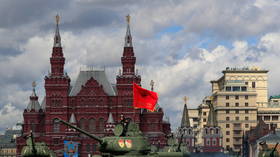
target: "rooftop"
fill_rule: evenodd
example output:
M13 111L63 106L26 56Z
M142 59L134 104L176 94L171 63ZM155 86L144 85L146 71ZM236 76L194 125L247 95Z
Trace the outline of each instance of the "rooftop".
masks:
M269 71L267 70L262 69L259 67L254 66L250 67L245 67L239 68L235 67L231 68L230 67L226 67L226 69L221 72L225 73L249 73L247 72L252 73L266 73Z

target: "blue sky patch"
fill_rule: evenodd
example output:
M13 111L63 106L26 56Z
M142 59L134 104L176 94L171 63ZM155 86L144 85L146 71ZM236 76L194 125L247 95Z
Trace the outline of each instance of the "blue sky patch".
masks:
M160 38L161 36L165 34L176 33L184 29L183 28L182 26L175 25L173 26L168 27L157 33L155 35L156 38Z

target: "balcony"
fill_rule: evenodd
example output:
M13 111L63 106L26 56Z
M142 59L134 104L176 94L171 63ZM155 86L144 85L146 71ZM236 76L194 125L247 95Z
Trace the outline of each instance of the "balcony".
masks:
M233 134L233 137L236 138L241 138L242 136L242 134Z
M238 140L233 140L233 144L234 146L237 145L242 145L242 140L240 139L241 140L236 141Z
M240 126L235 126L234 125L233 130L240 131L242 130L242 127Z

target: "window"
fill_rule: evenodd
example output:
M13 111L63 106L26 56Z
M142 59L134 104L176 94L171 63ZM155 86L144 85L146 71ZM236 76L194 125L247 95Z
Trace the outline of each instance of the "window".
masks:
M79 127L84 130L85 130L85 119L83 118L81 118L79 122Z
M248 100L248 95L245 95L245 99Z
M248 114L249 112L249 110L245 110L245 113Z
M267 121L269 121L270 120L270 116L264 116L264 120Z
M226 120L229 121L230 119L230 117L226 117Z
M226 91L231 91L231 86L226 86Z
M230 131L226 131L226 135L230 135Z
M248 121L249 119L249 117L245 117L245 120Z
M226 96L227 101L229 98L229 96Z
M235 106L238 107L239 107L239 103L235 103Z
M230 142L230 138L226 138L226 142Z
M98 145L94 144L92 146L92 150L94 153L97 149L97 146Z
M235 120L239 120L239 117L235 117Z
M203 118L203 122L206 122L206 118Z
M86 147L86 151L89 152L90 152L90 144L87 144Z
M236 94L235 99L238 100L239 98L238 94L237 96Z
M226 110L226 113L229 114L231 112L228 110Z
M104 131L104 120L105 119L101 118L99 120L99 131L102 132Z
M248 102L246 102L245 105L247 108L249 106Z
M53 122L53 132L59 132L60 130L60 123L58 119L54 119Z
M239 114L239 110L235 110L235 113L238 114Z
M216 139L212 139L212 145L214 145L215 147L216 143Z
M245 82L245 85L248 85L248 82Z
M35 132L35 123L36 122L32 121L29 123L31 124L31 128L32 132Z
M226 124L226 128L230 128L230 124Z
M249 128L249 124L245 124L245 128Z
M207 113L205 112L203 112L203 114L205 117Z
M226 103L226 107L229 107L229 103Z
M272 120L275 121L277 121L278 120L278 116L272 116Z
M241 87L241 91L247 91L247 87L243 86Z
M240 86L233 86L232 91L240 91Z
M96 130L96 123L95 118L94 120L93 118L89 120L89 131L91 132L95 132Z
M53 144L55 144L55 145L59 144L59 138L53 138Z
M252 82L252 88L256 88L256 83L254 82Z
M207 139L207 144L209 147L210 143L210 139Z

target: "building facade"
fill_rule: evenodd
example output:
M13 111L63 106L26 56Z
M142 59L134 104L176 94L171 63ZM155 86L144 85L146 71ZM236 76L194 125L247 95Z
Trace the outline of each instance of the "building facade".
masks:
M217 115L217 119L218 125L222 128L223 136L223 147L227 149L231 148L238 153L242 148L242 132L250 129L250 127L255 127L257 123L257 115L258 107L265 106L267 103L267 70L262 70L258 68L227 68L223 72L224 75L219 79L214 81L211 81L212 85L212 94L214 107Z
M202 134L202 143L200 151L203 152L223 152L223 143L222 145L223 140L223 136L220 125L219 127L217 121L217 115L215 109L214 111L213 103L212 105L210 101L207 105L209 105L209 112L208 117L207 124L203 126L201 134Z
M0 157L16 157L16 137L20 136L21 134L21 130L13 129L7 129L4 134L5 135L0 135Z
M229 150L236 152L241 152L243 140L242 139L244 133L249 130L256 127L259 120L263 121L268 125L269 129L275 128L280 128L280 96L271 96L268 100L267 76L268 70L263 70L256 67L250 68L226 68L222 73L224 75L217 80L211 81L212 87L212 95L204 98L201 104L195 109L188 109L189 115L193 114L193 118L198 119L198 124L192 123L199 126L193 130L196 132L196 147L200 147L204 144L203 135L205 126L207 126L210 109L207 103L212 103L214 108L214 114L216 114L217 124L221 129L223 139L222 143L225 151Z
M195 135L194 128L191 126L190 121L188 109L186 103L185 103L182 116L181 124L177 131L177 138L178 142L181 142L183 147L187 147L186 148L189 152L193 152L195 147Z
M35 84L33 87L33 91L28 105L23 114L24 121L23 124L23 135L17 139L17 154L19 155L23 146L26 144L24 137L28 135L32 129L36 142L44 142L55 152L57 156L63 156L64 148L63 141L73 141L79 143L79 154L83 157L98 153L97 146L97 142L59 123L58 118L67 121L91 133L101 136L111 136L115 124L120 121L121 115L127 118L138 124L140 128L149 139L152 144L156 142L160 146L166 145L166 134L170 134L170 124L163 120L164 113L160 107L154 112L148 112L138 109L134 109L132 104L133 100L132 85L134 82L141 86L141 77L135 68L136 59L133 48L129 22L129 15L127 21L127 29L125 37L125 42L123 52L121 59L122 69L116 77L116 85L109 82L104 70L98 71L94 70L80 71L77 79L75 83L71 85L71 79L64 70L65 60L60 37L58 20L57 19L56 30L54 38L54 43L50 60L51 72L45 78L45 96L43 101L40 105L35 90Z

